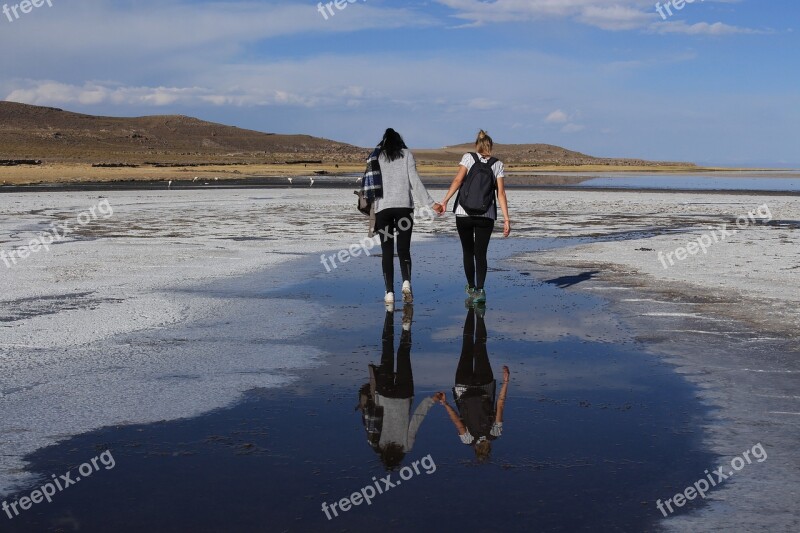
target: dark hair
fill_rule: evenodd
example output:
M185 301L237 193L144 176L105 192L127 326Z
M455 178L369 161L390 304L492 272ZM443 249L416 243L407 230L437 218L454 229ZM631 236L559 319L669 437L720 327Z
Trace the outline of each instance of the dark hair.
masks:
M387 471L392 471L396 469L400 466L405 455L404 449L399 443L390 442L376 450L379 453L380 459Z
M404 157L402 150L408 148L399 133L389 127L386 131L380 144L382 154L384 154L391 162Z

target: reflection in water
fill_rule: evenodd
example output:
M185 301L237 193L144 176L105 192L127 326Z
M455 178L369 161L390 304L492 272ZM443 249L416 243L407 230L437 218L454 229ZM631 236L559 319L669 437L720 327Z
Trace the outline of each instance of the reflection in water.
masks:
M503 366L503 382L498 400L495 404L496 383L489 359L487 348L487 332L484 320L484 309L469 307L464 325L462 349L455 376L455 386L452 390L458 412L449 405L443 392L438 393L433 397L444 405L450 418L455 426L462 443L472 446L479 462L487 462L491 453L491 441L501 436L503 427L503 414L507 393L510 373L507 366Z
M414 390L411 360L411 329L413 306L406 305L403 312L402 331L395 364L394 339L394 312L387 310L382 335L382 352L380 366L369 364L370 382L362 386L359 392L359 404L357 408L361 413L369 444L378 455L387 470L393 470L400 465L404 457L413 447L418 430L429 410L434 404L434 397L427 398L422 401L412 416Z

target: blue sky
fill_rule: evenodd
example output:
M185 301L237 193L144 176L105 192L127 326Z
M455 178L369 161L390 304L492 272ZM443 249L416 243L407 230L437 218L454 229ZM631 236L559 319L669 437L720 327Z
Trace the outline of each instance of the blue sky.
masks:
M375 145L385 127L396 127L412 147L435 147L469 141L483 127L500 143L546 142L595 155L698 162L702 164L800 167L800 44L796 30L800 6L796 0L696 0L663 19L652 0L435 0L420 2L357 0L324 19L316 2L244 2L172 0L103 1L54 0L28 12L0 16L0 96L8 100L114 116L183 114L261 131L310 134L366 146Z

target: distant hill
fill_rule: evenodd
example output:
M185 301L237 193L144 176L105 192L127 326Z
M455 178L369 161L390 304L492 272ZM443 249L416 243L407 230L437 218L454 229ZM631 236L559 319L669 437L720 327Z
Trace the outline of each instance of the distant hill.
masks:
M120 166L152 163L160 165L309 163L326 164L362 164L369 150L344 143L305 135L290 135L259 132L205 121L181 115L150 116L131 118L94 116L70 112L55 108L0 101L0 164L16 164L21 161L43 160L49 163L88 163L99 166ZM610 165L627 166L688 165L684 163L651 162L642 160L599 158L547 144L498 145L494 146L496 155L510 165ZM414 150L418 160L422 165L455 165L464 153L475 149L471 143L432 150Z
M0 158L9 160L42 159L52 162L123 163L196 163L200 162L267 163L304 160L351 161L364 161L365 149L342 143L305 135L288 135L265 133L209 122L186 116L174 115L121 118L84 115L54 108L0 101Z
M694 166L690 163L658 162L636 159L614 158L600 158L569 150L558 146L546 144L494 144L494 155L508 164L537 166L552 165L597 165L620 166ZM419 160L429 164L458 162L464 153L474 151L474 144L461 144L434 150L419 150L415 152Z

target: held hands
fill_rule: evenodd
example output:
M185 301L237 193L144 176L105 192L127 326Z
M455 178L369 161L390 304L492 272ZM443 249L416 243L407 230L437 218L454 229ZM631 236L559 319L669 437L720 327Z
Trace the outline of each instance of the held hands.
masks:
M442 215L445 211L445 206L439 203L434 203L433 208L435 212L439 215Z
M436 392L432 397L433 400L443 405L446 403L446 397L444 392Z

